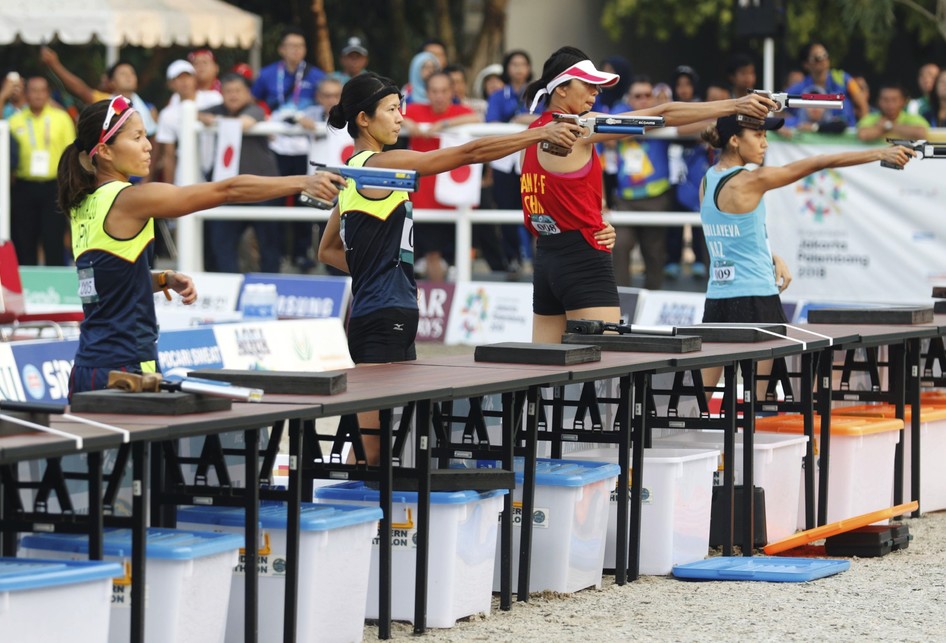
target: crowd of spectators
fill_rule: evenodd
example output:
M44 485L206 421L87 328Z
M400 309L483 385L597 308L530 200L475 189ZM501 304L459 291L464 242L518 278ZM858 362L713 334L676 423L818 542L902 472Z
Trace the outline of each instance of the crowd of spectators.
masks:
M48 74L23 77L11 70L0 84L1 117L10 121L12 147L11 233L21 264L63 265L71 261L65 220L54 204L56 167L62 150L74 137L74 122L51 93L49 79L86 105L118 93L127 97L141 114L155 145L151 175L141 181L183 182L177 157L184 103L194 103L201 122L212 127L222 118L238 119L243 131L266 119L316 130L339 99L345 82L370 68L369 45L359 36L348 37L338 52L339 69L327 73L309 61L305 34L290 26L280 36L277 59L256 72L243 62L222 73L213 51L201 48L167 66L166 78L171 97L161 109L139 96L137 70L125 60L108 67L93 86L69 70L55 50L44 45L37 54ZM878 85L873 106L866 80L835 67L824 43L809 42L781 85L788 93L843 93L847 97L841 110L807 109L789 111L781 135L855 133L864 142L893 138L925 138L929 128L946 124L946 70L931 62L919 67L914 92L895 82ZM403 88L405 119L402 131L411 150L437 149L441 133L452 126L476 122L531 123L536 117L523 102L523 91L533 77L530 53L516 48L480 70L469 70L448 58L445 43L433 38L424 42L411 61ZM680 139L628 139L601 147L607 206L616 210L699 211L699 181L714 158L710 147L681 131ZM205 269L232 272L252 270L308 272L321 269L315 261L319 227L303 223L213 221L205 224ZM696 66L678 65L668 82L651 79L618 55L600 61L601 69L621 75L621 83L599 92L594 111L611 112L639 109L666 101L709 101L742 96L759 85L753 56L737 52L727 60L724 80L702 79ZM694 228L686 252L682 226L661 227L620 227L614 256L617 284L631 284L631 249L640 245L646 288L658 288L683 276L705 279L705 251L699 228ZM296 133L271 136L243 135L239 172L265 175L287 175L307 172L312 136ZM532 239L522 225L475 225L474 252L493 270L516 276L531 269ZM454 254L452 225L420 224L416 236L419 274L435 281L447 279ZM483 167L481 207L520 210L518 154ZM208 181L214 174L216 137L210 127L198 140L199 171ZM412 197L416 208L450 208L436 199L431 176Z

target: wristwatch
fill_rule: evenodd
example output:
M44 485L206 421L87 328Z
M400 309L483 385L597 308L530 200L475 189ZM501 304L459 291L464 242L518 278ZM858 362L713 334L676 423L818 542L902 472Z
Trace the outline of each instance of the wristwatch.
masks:
M892 130L894 126L893 122L889 120L885 120L883 124L883 127L884 131L888 131Z

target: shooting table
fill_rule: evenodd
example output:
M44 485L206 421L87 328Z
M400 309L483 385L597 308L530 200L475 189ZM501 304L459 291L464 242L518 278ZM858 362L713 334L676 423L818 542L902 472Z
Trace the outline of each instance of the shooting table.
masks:
M885 400L897 404L900 418L908 396L913 408L913 496L919 496L919 341L946 334L946 316L937 316L933 323L903 326L818 324L786 329L788 337L758 342L705 342L696 353L602 353L602 361L561 367L477 362L469 355L347 369L348 391L334 395L265 395L263 404L235 403L230 411L180 416L82 415L128 432L127 444L122 433L51 416L51 426L83 438L81 450L74 438L25 431L14 435L0 434L0 541L4 555L15 550L15 532L40 528L89 533L92 557L101 557L101 535L104 525L134 527L132 640L141 640L144 601L138 600L144 577L145 490L150 482L152 524L174 524L169 507L201 501L246 507L247 543L258 541L256 514L260 497L289 501L288 560L298 560L300 501L310 496L313 478L374 480L379 484L383 503L379 636L390 637L390 502L395 480L412 483L418 490L418 553L414 631L425 630L429 501L432 454L443 460L455 457L502 459L504 469L512 470L514 447L524 456L523 516L532 513L536 439L552 440L553 456L560 455L562 441L587 439L621 446L621 486L632 477L630 507L625 494L618 494L618 557L631 536L638 543L644 446L651 428L712 428L724 430L724 494L732 517L734 435L740 426L745 432L744 467L751 485L753 416L756 410L798 411L806 415L806 432L811 439L814 403L821 412L821 457L827 458L831 399ZM16 462L44 458L56 474L59 457L88 452L90 517L18 511ZM172 441L181 437L214 435L244 430L247 489L189 487L173 472L178 460ZM691 374L711 365L725 369L724 406L720 417L682 418L670 412L662 419L655 416L653 395L668 395L672 401L684 391L702 398L703 387L651 390L651 378L658 373ZM337 454L322 455L318 439L355 440L360 434L358 426L343 421L336 436L319 436L315 429L317 419L374 410L381 410L381 452L388 455L379 467L343 464ZM562 407L571 403L558 396L543 401L540 388L575 383L584 386L609 377L620 379L618 399L579 399L583 415L599 402L617 404L616 430L562 426ZM491 445L478 434L455 446L443 426L459 420L440 410L455 400L470 399L471 415L485 413L475 401L493 393L502 396L502 445ZM796 355L802 357L800 398L753 400L756 363ZM132 459L135 494L131 518L103 515L118 490L112 478L103 490L102 451L114 448ZM874 377L878 346L890 347L888 390L852 391L844 388L845 376L861 368ZM281 492L259 486L260 478L269 478L283 425L288 420L290 450L289 489ZM511 606L511 495L507 495L501 533L503 569L501 608ZM256 638L256 551L246 548L246 641ZM522 521L518 600L528 600L531 521ZM298 569L291 563L287 569L285 640L294 641ZM850 354L865 348L868 358L865 366L846 356L839 389L831 390L833 352ZM397 468L411 416L415 416L415 461L412 469ZM638 577L639 549L632 546L625 564L616 560L618 583ZM752 494L746 494L744 542L752 542ZM273 432L260 468L259 428L269 426ZM827 466L822 466L820 519L826 510ZM400 427L392 429L392 409L407 406ZM737 400L737 372L741 372L746 395ZM784 381L789 371L774 369L769 379ZM61 483L49 483L44 493L58 490ZM551 422L544 421L546 406L551 407ZM630 532L621 529L630 513ZM813 495L806 479L806 501Z

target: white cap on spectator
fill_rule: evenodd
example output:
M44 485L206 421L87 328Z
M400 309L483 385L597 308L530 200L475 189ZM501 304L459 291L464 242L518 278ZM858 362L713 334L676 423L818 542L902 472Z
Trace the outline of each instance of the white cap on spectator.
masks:
M187 73L192 75L196 75L195 69L191 63L186 60L179 59L174 61L168 66L166 76L168 80L173 80L182 74Z
M340 51L343 56L351 53L358 53L364 56L368 56L368 51L360 38L356 37L349 38L345 47Z

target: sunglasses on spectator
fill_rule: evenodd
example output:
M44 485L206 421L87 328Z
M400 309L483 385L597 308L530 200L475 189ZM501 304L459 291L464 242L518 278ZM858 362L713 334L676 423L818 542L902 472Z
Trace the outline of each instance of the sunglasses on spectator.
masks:
M809 62L814 62L814 63L826 61L829 57L828 52L826 52L822 54L817 54L809 57Z
M112 137L116 133L135 110L131 106L127 99L121 95L115 95L110 102L104 120L98 143L89 154L90 158L94 156L98 150L98 146L104 143ZM112 128L112 120L118 115L117 121Z

